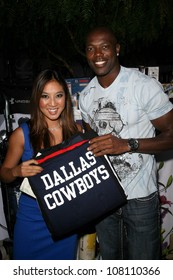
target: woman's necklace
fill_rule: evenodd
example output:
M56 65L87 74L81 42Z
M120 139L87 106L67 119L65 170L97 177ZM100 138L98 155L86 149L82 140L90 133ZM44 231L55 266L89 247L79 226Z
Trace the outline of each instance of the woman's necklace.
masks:
M56 125L58 126L52 127L48 127L48 130L53 131L54 131L60 128L61 126L61 124Z

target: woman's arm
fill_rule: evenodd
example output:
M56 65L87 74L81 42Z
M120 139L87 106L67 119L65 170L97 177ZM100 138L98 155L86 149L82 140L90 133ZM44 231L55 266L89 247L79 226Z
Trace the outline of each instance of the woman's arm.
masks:
M9 139L7 152L6 155L5 159L0 169L0 180L9 183L13 181L18 177L25 177L32 176L42 171L42 168L37 165L37 161L32 159L22 163L20 163L20 160L22 156L24 149L24 137L23 132L21 128L17 128L11 135ZM34 164L36 165L31 165Z

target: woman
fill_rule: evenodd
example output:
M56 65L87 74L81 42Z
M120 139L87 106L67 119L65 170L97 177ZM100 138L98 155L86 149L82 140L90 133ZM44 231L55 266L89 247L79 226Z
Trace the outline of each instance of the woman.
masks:
M41 172L42 169L33 157L40 150L60 143L74 134L82 130L81 126L75 123L73 116L73 111L72 104L68 88L66 82L60 77L56 71L47 69L41 72L36 79L33 88L31 99L31 118L29 122L21 124L12 134L9 140L7 154L0 171L0 179L8 184L13 181L18 177L29 177ZM43 218L35 198L21 191L21 193L14 231L14 236L13 257L15 260L20 259L27 260L31 259L44 260L44 259L55 260L76 259L77 235L72 235L57 241L53 240Z

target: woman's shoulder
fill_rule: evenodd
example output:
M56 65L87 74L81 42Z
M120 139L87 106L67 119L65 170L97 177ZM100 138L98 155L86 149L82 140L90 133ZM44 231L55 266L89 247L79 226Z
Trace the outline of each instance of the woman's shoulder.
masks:
M10 136L10 137L14 136L18 136L19 135L20 136L21 135L23 130L22 129L20 126L16 128L12 131L12 132Z
M21 127L17 127L11 134L9 138L9 143L12 143L16 145L16 143L23 143L24 135L23 136L23 131Z

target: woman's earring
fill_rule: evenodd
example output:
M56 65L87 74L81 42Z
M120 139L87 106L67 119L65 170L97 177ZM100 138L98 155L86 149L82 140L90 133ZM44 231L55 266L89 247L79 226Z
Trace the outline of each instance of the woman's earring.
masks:
M117 53L117 56L119 56L119 53Z

